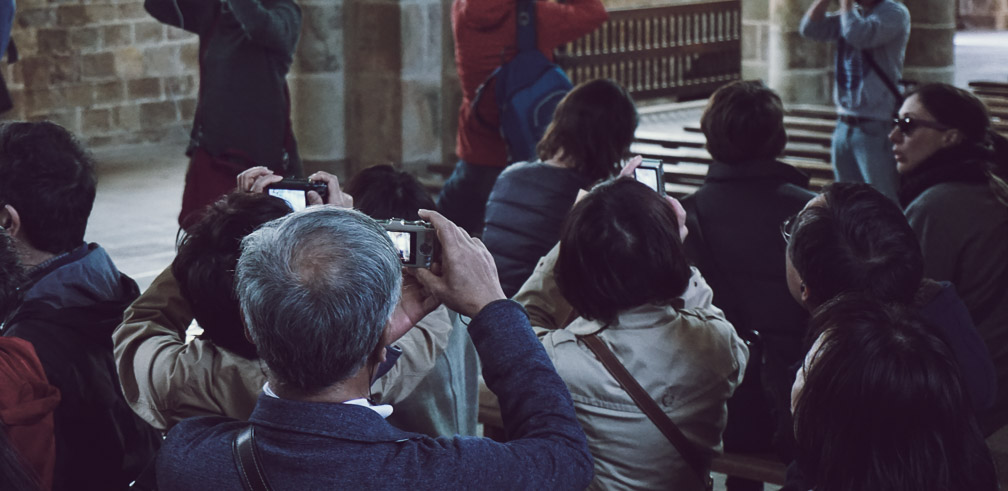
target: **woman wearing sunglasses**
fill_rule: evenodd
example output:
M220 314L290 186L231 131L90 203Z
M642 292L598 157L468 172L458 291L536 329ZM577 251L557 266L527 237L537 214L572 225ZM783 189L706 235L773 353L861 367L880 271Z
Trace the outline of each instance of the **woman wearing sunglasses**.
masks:
M924 257L925 277L952 282L966 305L979 332L990 351L998 377L998 396L994 407L979 418L985 435L1008 423L1008 182L1008 140L992 131L989 114L983 103L967 91L945 84L928 84L920 87L904 101L890 136L901 182L899 198L909 222L920 241Z

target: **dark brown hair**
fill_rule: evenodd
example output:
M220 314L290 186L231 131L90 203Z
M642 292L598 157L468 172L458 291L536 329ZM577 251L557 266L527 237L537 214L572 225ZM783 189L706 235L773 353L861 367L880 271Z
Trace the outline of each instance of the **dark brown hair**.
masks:
M552 120L537 147L538 158L547 160L562 150L565 157L572 162L576 170L593 182L616 175L621 167L621 160L628 154L638 122L638 115L632 99L627 91L617 83L608 79L597 79L580 84L564 97L557 107Z
M746 161L775 158L781 154L786 144L787 138L783 122L783 106L780 97L760 81L736 81L721 87L712 95L701 119L701 129L705 136L707 149L717 161L727 164L733 164Z
M618 178L598 186L587 196L575 205L566 220L561 233L559 257L555 269L556 280L561 293L581 316L607 323L613 322L621 311L644 304L669 304L686 290L691 273L678 233L678 225L673 207L652 189L630 178Z

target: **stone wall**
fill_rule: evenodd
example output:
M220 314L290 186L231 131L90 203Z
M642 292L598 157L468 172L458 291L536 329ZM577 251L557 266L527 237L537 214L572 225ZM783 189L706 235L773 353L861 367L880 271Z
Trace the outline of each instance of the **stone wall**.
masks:
M1008 29L1008 0L957 0L958 7L957 18L959 26L966 28L994 29Z
M93 147L187 138L183 122L191 119L195 106L198 49L193 37L179 30L168 28L155 21L144 11L142 0L19 0L12 35L19 50L21 60L2 69L16 107L4 115L5 119L51 120L66 126Z

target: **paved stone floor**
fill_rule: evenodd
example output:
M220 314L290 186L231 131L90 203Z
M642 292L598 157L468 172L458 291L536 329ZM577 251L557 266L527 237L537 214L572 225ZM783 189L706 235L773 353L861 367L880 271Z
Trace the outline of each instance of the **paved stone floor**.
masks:
M143 290L174 258L174 244L178 229L176 219L180 207L183 182L187 161L183 154L185 142L120 148L95 152L99 177L97 197L85 239L104 245L121 270L133 277ZM964 87L968 81L978 79L1008 81L1008 32L970 32L956 35L956 84ZM687 103L680 112L667 114L642 112L642 125L651 128L673 128L698 119L703 104ZM1008 462L1008 431L994 437L991 443L1000 460ZM724 489L722 476L716 479L716 489Z

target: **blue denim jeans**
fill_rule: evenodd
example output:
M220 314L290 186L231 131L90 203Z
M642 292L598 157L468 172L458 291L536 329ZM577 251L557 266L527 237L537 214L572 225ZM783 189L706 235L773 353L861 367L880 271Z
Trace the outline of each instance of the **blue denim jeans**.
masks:
M482 235L487 200L499 174L503 171L504 167L492 167L476 165L460 160L451 175L446 181L437 199L437 205L440 212L445 216L464 229L471 235L478 236Z
M832 138L832 157L836 180L840 182L866 182L891 199L897 201L898 174L888 135L891 129L891 122L869 121L853 125L838 121Z

